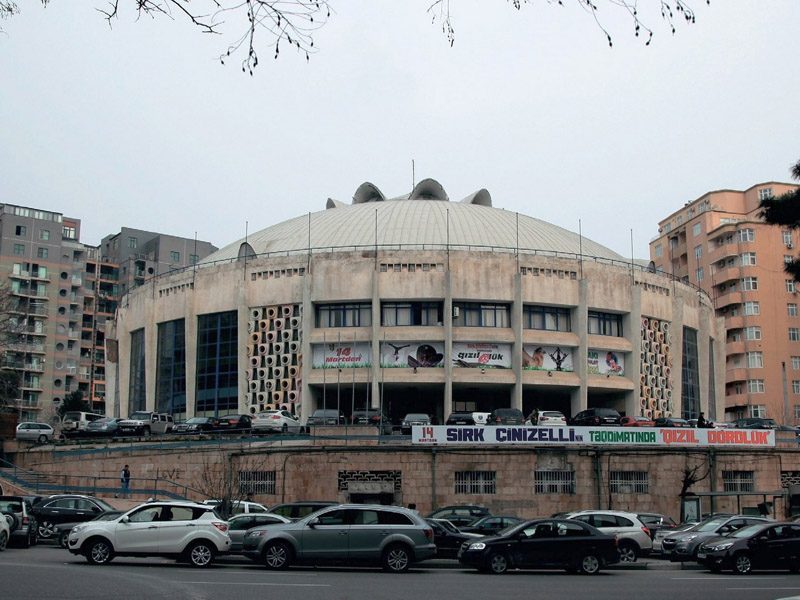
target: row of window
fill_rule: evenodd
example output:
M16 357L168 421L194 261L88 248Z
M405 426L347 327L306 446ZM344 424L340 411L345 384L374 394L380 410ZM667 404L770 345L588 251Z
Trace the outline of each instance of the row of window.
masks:
M13 247L13 251L14 255L21 256L25 256L26 252L25 244L15 243ZM42 247L37 247L37 257L43 259L47 259L49 253L48 248Z

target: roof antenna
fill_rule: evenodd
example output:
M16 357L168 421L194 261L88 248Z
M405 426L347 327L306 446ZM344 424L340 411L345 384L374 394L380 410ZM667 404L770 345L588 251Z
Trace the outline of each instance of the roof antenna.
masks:
M412 187L411 189L413 190L415 186L415 162L413 158L412 161Z

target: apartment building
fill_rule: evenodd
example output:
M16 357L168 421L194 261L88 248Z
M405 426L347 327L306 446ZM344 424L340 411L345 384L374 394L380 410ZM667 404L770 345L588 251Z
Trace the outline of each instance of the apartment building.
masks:
M717 316L725 320L725 412L728 420L744 417L768 417L785 424L800 424L800 322L797 284L784 272L784 264L797 254L798 235L789 229L766 224L758 215L760 200L795 190L797 185L772 182L755 185L745 191L727 190L712 191L687 204L659 222L658 235L650 242L650 255L657 271L673 275L706 291L711 296Z

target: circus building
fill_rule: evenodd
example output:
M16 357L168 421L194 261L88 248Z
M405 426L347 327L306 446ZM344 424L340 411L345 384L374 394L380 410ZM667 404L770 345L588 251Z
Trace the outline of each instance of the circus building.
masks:
M108 329L107 388L116 414L127 415L137 409L172 413L177 418L256 411L283 406L305 420L317 408L339 409L346 416L365 407L380 408L396 424L409 412L428 413L443 423L451 412L488 411L498 408L557 410L569 416L591 407L611 407L626 415L697 417L701 410L711 420L724 417L724 339L709 296L694 285L639 264L577 234L529 216L496 208L485 188L455 203L436 180L426 179L405 195L389 199L370 182L358 187L350 204L329 199L324 210L278 223L220 249L195 265L150 279L121 298L116 321Z

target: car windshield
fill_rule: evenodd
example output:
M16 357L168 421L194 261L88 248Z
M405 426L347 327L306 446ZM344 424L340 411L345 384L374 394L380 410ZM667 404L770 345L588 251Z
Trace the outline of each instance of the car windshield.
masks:
M451 533L458 533L459 531L449 520L442 520L436 521L443 529Z
M114 510L107 512L101 514L94 519L96 521L104 521L113 520L119 517L123 514L123 511Z
M546 411L542 413L541 412L541 416L554 417L563 417L562 413L558 412L554 412Z
M100 506L104 511L116 511L116 508L110 505L104 501L98 498L93 498L94 502Z
M100 426L113 423L117 420L113 418L105 418L97 420L89 424L90 427L94 425L96 426Z
M337 415L337 411L333 410L318 410L314 412L312 416L321 417L336 417Z
M136 412L132 414L131 413L130 419L133 420L146 420L150 418L150 413L144 412Z
M704 532L713 531L728 520L725 518L720 519L710 519L699 524L693 531Z
M406 420L425 420L429 418L427 414L415 413L411 413L406 415Z
M745 538L749 537L753 535L763 528L763 525L758 524L756 525L751 525L743 527L728 536L734 538Z
M194 417L187 420L185 424L201 424L207 422L208 418L206 417Z
M80 412L66 412L64 416L65 421L66 420L79 420L80 418Z

